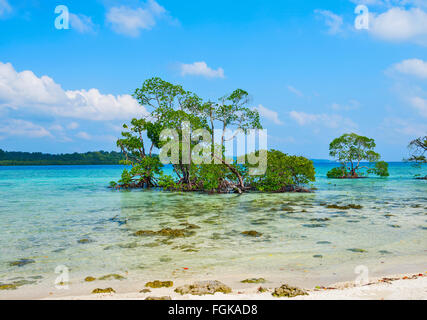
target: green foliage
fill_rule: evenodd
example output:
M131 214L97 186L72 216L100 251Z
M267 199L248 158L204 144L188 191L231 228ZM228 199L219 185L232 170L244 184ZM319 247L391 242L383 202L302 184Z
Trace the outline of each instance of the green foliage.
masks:
M162 175L159 177L158 186L161 188L165 190L172 191L178 190L179 188L173 177L169 175Z
M262 191L272 191L276 192L293 191L314 180L314 168L312 162L303 157L289 156L274 150L269 153L269 160L267 172L263 176L253 177L248 175L249 170L256 166L231 164L224 160L226 133L227 129L238 130L245 132L250 129L262 129L259 113L256 109L249 107L249 94L242 89L238 89L214 102L204 102L194 93L184 90L181 86L172 84L159 78L153 78L145 81L142 86L135 91L134 96L136 100L150 112L150 118L144 119L132 119L130 126L124 125L125 131L117 142L125 157L123 163L131 166L131 170L124 170L120 182L120 186L144 187L157 186L167 190L198 191L213 192L229 192L233 190L240 193L246 190L245 182L251 188L255 188ZM161 165L157 158L151 156L151 152L154 147L158 149L169 142L160 141L160 134L163 129L172 129L177 133L179 140L176 145L179 152L178 162L173 165L177 178L161 174ZM192 162L186 165L182 154L184 150L184 138L188 140L190 158L195 155L191 154L200 142L193 139L196 129L207 129L211 136L209 141L205 141L212 155L216 160L220 160L220 164L206 163L196 165ZM214 140L213 133L218 123L223 133L219 147L214 147ZM144 137L151 141L150 151L147 155Z
M123 154L118 152L107 152L103 151L82 153L64 154L49 154L39 153L17 152L9 152L0 149L0 166L29 165L118 165L120 161L124 159Z
M411 142L408 147L411 153L411 157L407 160L416 164L423 164L427 163L427 159L425 155L427 151L427 136L423 136L425 137L420 137L411 141Z
M225 166L221 164L203 164L198 166L196 172L195 171L196 180L202 187L204 191L213 192L220 189L221 185L226 179L227 175L229 172Z
M259 114L255 109L248 107L249 95L246 91L239 89L220 99L218 103L205 102L192 92L184 90L182 86L172 84L157 77L146 80L134 93L135 99L150 112L150 118L142 119L133 119L130 125L123 125L127 131L122 133L122 138L118 140L117 144L125 155L125 160L121 163L133 166L130 173L131 181L135 186L146 186L155 185L155 176L159 168L158 163L147 163L146 158L151 158L151 152L153 148L159 149L168 142L160 141L160 133L165 129L174 129L178 136L179 163L174 163L174 170L179 179L173 185L170 177L160 177L156 184L168 189L176 187L183 190L197 190L210 191L228 188L230 183L237 181L243 190L243 182L239 169L222 161L222 165L203 165L185 164L183 157L184 144L183 140L188 139L190 148L189 153L191 158L192 149L201 142L193 139L194 132L199 129L206 129L212 135L214 131L214 123L220 123L224 133L228 129L234 128L245 131L249 129L261 129ZM214 154L215 158L223 158L225 138L221 142L221 154ZM147 154L144 136L148 137L151 142L150 152ZM213 135L209 141L205 141L213 146ZM212 154L218 150L212 147ZM187 123L189 127L183 127L183 123ZM122 178L124 183L128 180ZM189 137L184 133L189 132Z
M377 165L381 155L377 153L374 150L376 146L374 139L352 133L350 134L345 134L338 138L334 139L331 143L329 148L330 152L330 156L335 158L339 162L340 162L346 173L346 178L356 178L364 174L360 169L365 169L367 174L372 173L382 176L388 176L388 165L386 166L384 161ZM361 164L364 162L375 163L375 167L373 168ZM337 170L328 174L332 177L337 175Z
M267 192L279 192L294 191L300 189L305 185L311 182L315 181L315 171L312 160L299 156L291 156L276 150L270 150L267 154L268 163L266 173L261 176L248 176L249 185L260 191Z
M344 167L336 167L327 172L327 177L333 179L342 178L347 176L348 174Z
M388 167L389 167L388 163L387 163L383 161L380 161L376 163L374 168L370 169L368 169L368 173L372 173L377 175L381 177L387 177L389 176Z

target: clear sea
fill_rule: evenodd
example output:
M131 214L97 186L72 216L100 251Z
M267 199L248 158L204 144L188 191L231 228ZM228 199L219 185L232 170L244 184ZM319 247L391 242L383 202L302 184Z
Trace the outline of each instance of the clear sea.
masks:
M83 286L85 276L97 277L112 273L124 275L131 283L148 280L201 279L222 279L237 282L249 277L263 277L269 280L311 284L343 280L354 277L354 267L365 264L373 273L397 271L405 272L423 266L427 272L427 181L412 179L415 174L427 175L426 168L415 168L406 163L390 163L390 177L353 180L327 180L326 173L335 164L315 162L317 179L315 194L272 194L212 195L147 191L114 191L107 187L110 181L119 179L122 166L55 166L33 167L0 167L0 284L15 283L26 284L17 290L0 291L2 297L25 288L36 291L39 285L54 290L55 268L62 264L69 269L70 285ZM139 230L182 229L185 222L199 226L191 237L170 239L159 236L136 237L134 233ZM326 208L325 204L362 204L362 209L339 210ZM240 233L252 230L262 233L261 237L248 237ZM30 263L19 266L9 263L27 258Z

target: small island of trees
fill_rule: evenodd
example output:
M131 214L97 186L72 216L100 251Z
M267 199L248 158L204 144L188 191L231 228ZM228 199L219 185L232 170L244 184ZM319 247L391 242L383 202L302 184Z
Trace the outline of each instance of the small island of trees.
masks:
M204 101L194 93L185 90L179 85L175 85L158 78L152 78L145 81L141 87L135 91L134 96L140 104L150 110L150 116L142 119L133 119L129 125L125 123L123 135L117 142L117 146L121 149L126 159L121 162L131 168L124 170L119 182L111 182L110 186L117 189L142 188L159 188L169 191L192 191L214 193L242 193L250 191L273 192L309 192L307 185L315 180L315 172L313 162L303 157L288 155L276 150L258 150L237 159L226 159L225 154L226 133L230 128L236 132L246 133L251 129L262 129L259 113L255 108L249 107L249 94L241 88L219 99L218 102ZM161 138L166 129L174 132L175 146L179 155L173 165L174 175L165 175L162 169L163 165L160 157L152 154L153 148L162 149L168 142ZM207 148L211 156L209 161L193 161ZM220 142L215 144L214 131L217 125L222 132ZM265 158L268 165L264 170L256 172L263 163L256 163L253 159L261 161ZM197 132L203 128L208 134L208 142ZM203 150L199 149L202 139L206 144ZM148 141L144 141L144 136L148 136Z
M344 179L355 179L365 177L370 174L375 174L382 177L385 177L389 176L387 163L383 161L379 161L381 156L376 152L374 150L376 146L374 139L358 135L354 133L345 134L338 138L334 139L331 143L329 148L331 157L335 158L342 166L331 170L327 174L327 178Z

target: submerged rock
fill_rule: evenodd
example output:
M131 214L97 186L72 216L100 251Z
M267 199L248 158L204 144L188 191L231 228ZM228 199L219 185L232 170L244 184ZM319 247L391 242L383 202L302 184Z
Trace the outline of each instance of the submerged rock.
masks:
M17 285L13 284L0 284L0 290L15 290L19 287Z
M357 253L366 253L367 251L368 250L357 248L353 248L349 249L346 250Z
M95 241L90 239L84 238L86 239L81 239L77 241L79 244L86 244L94 242Z
M165 262L164 263L172 261L172 258L171 257L163 256L159 258L160 263L161 262Z
M345 210L354 209L361 209L364 207L360 205L350 204L345 206L341 206L337 204L332 204L334 205L327 205L326 208L333 209Z
M141 230L134 233L135 236L151 236L156 234L157 233L151 230Z
M155 288L159 288L166 287L166 288L174 286L173 285L173 281L164 281L154 280L156 281L146 283L145 285L146 287Z
M111 288L102 289L98 288L93 290L92 293L93 294L111 293L115 293L116 292L113 288L109 287Z
M84 281L87 282L92 282L96 280L96 278L89 276L85 278Z
M290 286L286 284L285 284L280 287L275 289L273 293L271 294L275 297L286 297L290 298L295 297L301 295L307 295L309 294L305 291L299 288Z
M245 283L264 283L267 281L263 278L254 278L250 279L246 279L240 282Z
M175 292L179 293L182 295L188 294L195 295L212 295L218 292L225 294L228 294L232 292L232 289L224 284L218 281L200 281L190 285L186 285L175 289Z
M26 258L15 261L9 262L10 267L11 266L14 266L21 267L28 264L34 263L36 262L32 259L24 259Z
M399 225L390 225L390 227L395 228L401 228L401 226Z
M23 280L14 281L12 284L19 287L20 286L21 286L37 283L37 281L33 280L29 280L21 279Z
M256 237L261 237L263 234L256 231L255 231L251 230L253 231L245 231L240 234L242 234L247 236Z
M165 228L158 231L146 230L141 230L134 233L135 236L162 236L172 238L178 238L187 237L191 236L195 234L195 232L188 229L177 229Z
M310 219L310 221L317 222L324 222L332 220L329 218L312 218L314 219Z
M313 255L313 258L323 258L323 255Z
M121 244L117 245L121 248L126 249L132 249L138 247L138 243L134 242L130 243L124 244Z
M155 301L155 300L162 301L171 300L173 299L169 296L165 296L161 297L148 297L144 300L148 300Z
M151 291L152 290L145 288L147 289L143 289L138 292L140 293L150 293Z
M187 228L185 229L201 229L201 227L197 225L188 223L182 223L179 225L184 226Z
M327 241L318 241L317 244L331 244L331 242Z
M126 278L118 274L109 274L104 276L103 276L98 279L99 280L123 280Z
M328 226L327 224L304 224L301 226L308 228L324 228Z

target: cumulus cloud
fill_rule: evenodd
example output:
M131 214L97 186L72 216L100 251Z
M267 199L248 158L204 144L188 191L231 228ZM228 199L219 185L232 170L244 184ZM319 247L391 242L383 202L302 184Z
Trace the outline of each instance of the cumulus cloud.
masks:
M0 17L9 13L12 11L12 7L10 5L7 0L0 0Z
M343 20L342 16L340 16L328 10L322 10L318 9L314 11L319 17L323 18L326 25L329 29L328 28L328 33L332 34L336 34L342 32Z
M151 30L156 25L158 20L166 16L167 12L165 8L160 5L154 0L150 0L141 6L143 7L133 8L127 6L113 7L109 9L106 15L106 20L108 24L110 24L113 30L118 33L133 37L139 36L141 30Z
M282 125L283 124L281 120L279 118L278 113L265 107L261 105L260 105L255 109L257 109L261 117L265 118L269 120L278 125Z
M68 129L73 130L77 129L79 126L80 125L76 122L72 122L68 124L67 127Z
M408 9L397 7L392 7L385 12L380 14L370 14L369 27L370 33L376 37L384 40L398 42L409 41L424 45L427 45L427 13L421 9L413 7Z
M335 114L330 115L328 114L313 114L302 112L295 111L291 111L289 115L295 121L301 126L313 124L321 125L333 129L337 129L339 128L351 130L356 129L358 126L351 119L343 117L339 115Z
M427 79L427 62L419 59L408 59L403 61L392 66L392 70L396 71L400 73L415 76L419 78Z
M76 135L77 137L85 140L89 140L91 139L91 135L90 135L86 132L80 131L82 132L78 132Z
M50 137L52 136L50 132L42 126L35 124L31 122L19 119L7 119L7 120L0 122L0 133L10 136L22 136L31 138L35 138Z
M417 110L420 115L426 118L427 118L427 99L424 99L420 97L413 97L409 99L413 107Z
M394 6L408 6L423 7L427 7L427 2L424 0L349 0L352 2L356 4L361 4L369 6L391 7Z
M86 16L81 14L76 14L70 13L69 16L71 28L81 33L94 33L95 31L95 26L93 22L92 21L91 17Z
M91 120L116 120L127 119L137 116L145 116L149 114L144 107L140 106L136 100L130 95L119 95L103 94L97 89L83 90L65 90L51 78L47 76L38 77L31 71L27 71L17 72L10 63L4 63L0 62L0 109L5 108L11 108L15 110L27 110L40 112L61 117Z
M216 70L213 69L208 66L207 63L202 61L203 62L195 62L191 64L182 64L180 65L181 73L182 76L191 75L198 76L202 76L208 78L225 78L224 71L221 67Z
M415 137L424 136L427 131L427 124L423 123L416 123L415 121L411 121L399 118L385 118L380 126L382 132L390 135L393 142L397 141L403 137L401 136ZM403 140L406 144L409 139L405 137Z
M290 85L288 85L287 88L289 91L300 97L304 96L303 95L302 92L297 89L294 87Z

